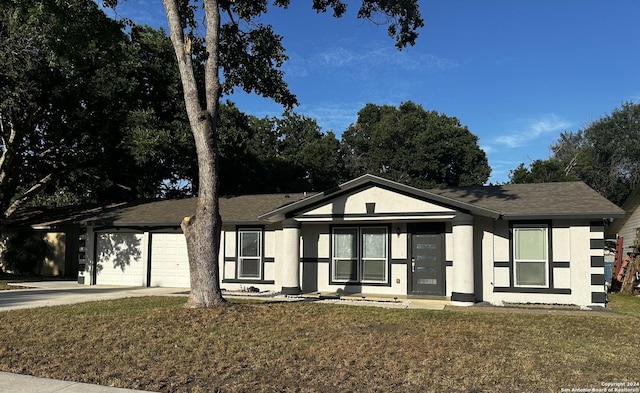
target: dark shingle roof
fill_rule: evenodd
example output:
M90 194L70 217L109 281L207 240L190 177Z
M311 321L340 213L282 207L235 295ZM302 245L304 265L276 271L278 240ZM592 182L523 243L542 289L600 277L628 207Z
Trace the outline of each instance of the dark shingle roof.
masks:
M189 216L195 213L197 198L152 201L128 204L99 214L82 221L85 223L102 226L179 226L185 216ZM219 201L222 219L226 223L258 223L257 217L262 213L279 208L289 203L303 199L307 194L273 194L249 195L230 197L221 197Z
M331 198L372 186L378 186L431 202L476 215L494 218L519 219L580 218L598 219L619 217L625 214L622 210L582 182L569 182L526 184L513 184L497 186L485 186L446 188L422 190L368 174L341 185L335 189L315 195L277 210L263 214L261 218L270 221L276 221L287 215L295 214L303 211L311 206L323 204Z
M260 223L264 220L274 222L283 219L286 214L294 214L314 205L323 203L341 193L351 192L372 185L377 185L418 198L487 217L513 219L588 218L592 219L624 217L624 211L582 182L570 182L527 184L512 184L497 186L485 186L420 190L371 175L365 175L330 191L309 196L305 193L248 195L220 198L221 217L225 223ZM43 225L56 225L73 222L101 226L147 226L168 227L179 226L184 217L195 213L197 198L160 200L114 205L98 208L71 209L73 211L55 210L51 214L44 211L31 212L17 220L14 224Z
M625 214L620 208L600 195L583 182L558 182L554 183L518 184L510 184L498 186L485 186L454 188L432 189L428 192L487 209L498 213L505 218L527 218L546 217L550 218L571 217L596 217L609 218L618 217Z

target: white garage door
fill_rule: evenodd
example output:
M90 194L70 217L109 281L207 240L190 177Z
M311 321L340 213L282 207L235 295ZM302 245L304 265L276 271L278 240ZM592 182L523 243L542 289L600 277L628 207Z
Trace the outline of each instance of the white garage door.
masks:
M170 287L190 287L189 268L186 241L183 234L169 234L153 233L151 236L151 286Z
M97 237L97 276L96 283L103 285L121 285L142 286L146 285L146 263L143 259L142 251L143 247L143 234L129 233L100 233Z

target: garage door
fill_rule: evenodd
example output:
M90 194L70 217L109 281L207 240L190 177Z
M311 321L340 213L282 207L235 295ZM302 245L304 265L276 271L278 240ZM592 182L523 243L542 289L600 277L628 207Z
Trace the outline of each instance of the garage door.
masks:
M164 287L190 287L189 268L188 257L185 238L183 234L171 234L153 233L151 236L151 278L150 285Z
M121 285L142 286L146 285L146 265L142 254L143 234L131 233L100 233L97 237L97 247L96 251L97 267L97 272L96 283L103 285Z

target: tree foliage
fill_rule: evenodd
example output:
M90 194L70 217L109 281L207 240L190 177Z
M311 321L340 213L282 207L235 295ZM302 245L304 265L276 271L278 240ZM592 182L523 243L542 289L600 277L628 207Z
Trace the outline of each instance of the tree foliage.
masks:
M219 124L221 192L226 195L312 191L320 191L335 186L340 179L341 162L339 152L339 142L333 133L323 133L315 120L293 112L287 112L281 117L270 117L260 118L242 113L233 103L228 102L220 106L220 124Z
M9 0L0 4L0 154L0 210L4 219L25 203L67 204L71 203L119 201L161 195L174 195L181 178L189 179L192 162L185 153L194 152L181 98L181 87L171 44L163 30L134 26L125 34L123 24L109 19L92 0L36 0L28 2Z
M581 180L615 203L621 205L634 189L640 186L640 119L640 104L626 102L608 114L593 122L584 129L573 132L563 132L557 142L551 146L553 154L548 160L535 160L528 169L522 164L511 173L510 182L535 182Z
M89 166L93 151L86 141L98 139L109 125L103 120L111 117L117 119L121 113L108 96L109 88L116 89L126 86L121 76L109 72L121 54L120 41L122 37L119 24L104 17L93 3L85 1L42 1L24 2L8 0L0 4L0 17L2 21L0 29L0 89L0 132L2 137L0 167L0 206L5 217L36 193L59 177ZM106 83L106 87L98 87L95 83Z
M8 271L20 274L34 274L39 263L45 260L46 257L50 257L52 253L51 247L43 238L41 233L37 233L29 227L12 233L7 237L2 251L0 261L3 263L0 266L0 271Z
M369 104L359 111L357 122L344 132L342 142L342 151L348 178L368 173L375 174L399 182L423 188L439 185L459 186L478 185L487 181L490 171L486 154L478 147L478 138L456 119L433 111L426 111L421 106L411 102L404 102L397 108L392 106Z
M567 173L567 169L560 160L554 159L549 159L547 160L536 160L532 162L528 168L522 163L515 169L510 172L510 182L514 184L531 183L559 182L580 180L575 176Z

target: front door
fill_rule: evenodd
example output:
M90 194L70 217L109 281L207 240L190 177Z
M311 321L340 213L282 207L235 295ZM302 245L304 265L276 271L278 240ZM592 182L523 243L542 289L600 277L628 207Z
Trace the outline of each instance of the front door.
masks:
M411 238L411 263L409 271L411 278L411 294L424 295L445 296L445 281L444 234L444 228L440 226L434 227L416 228L412 231Z

